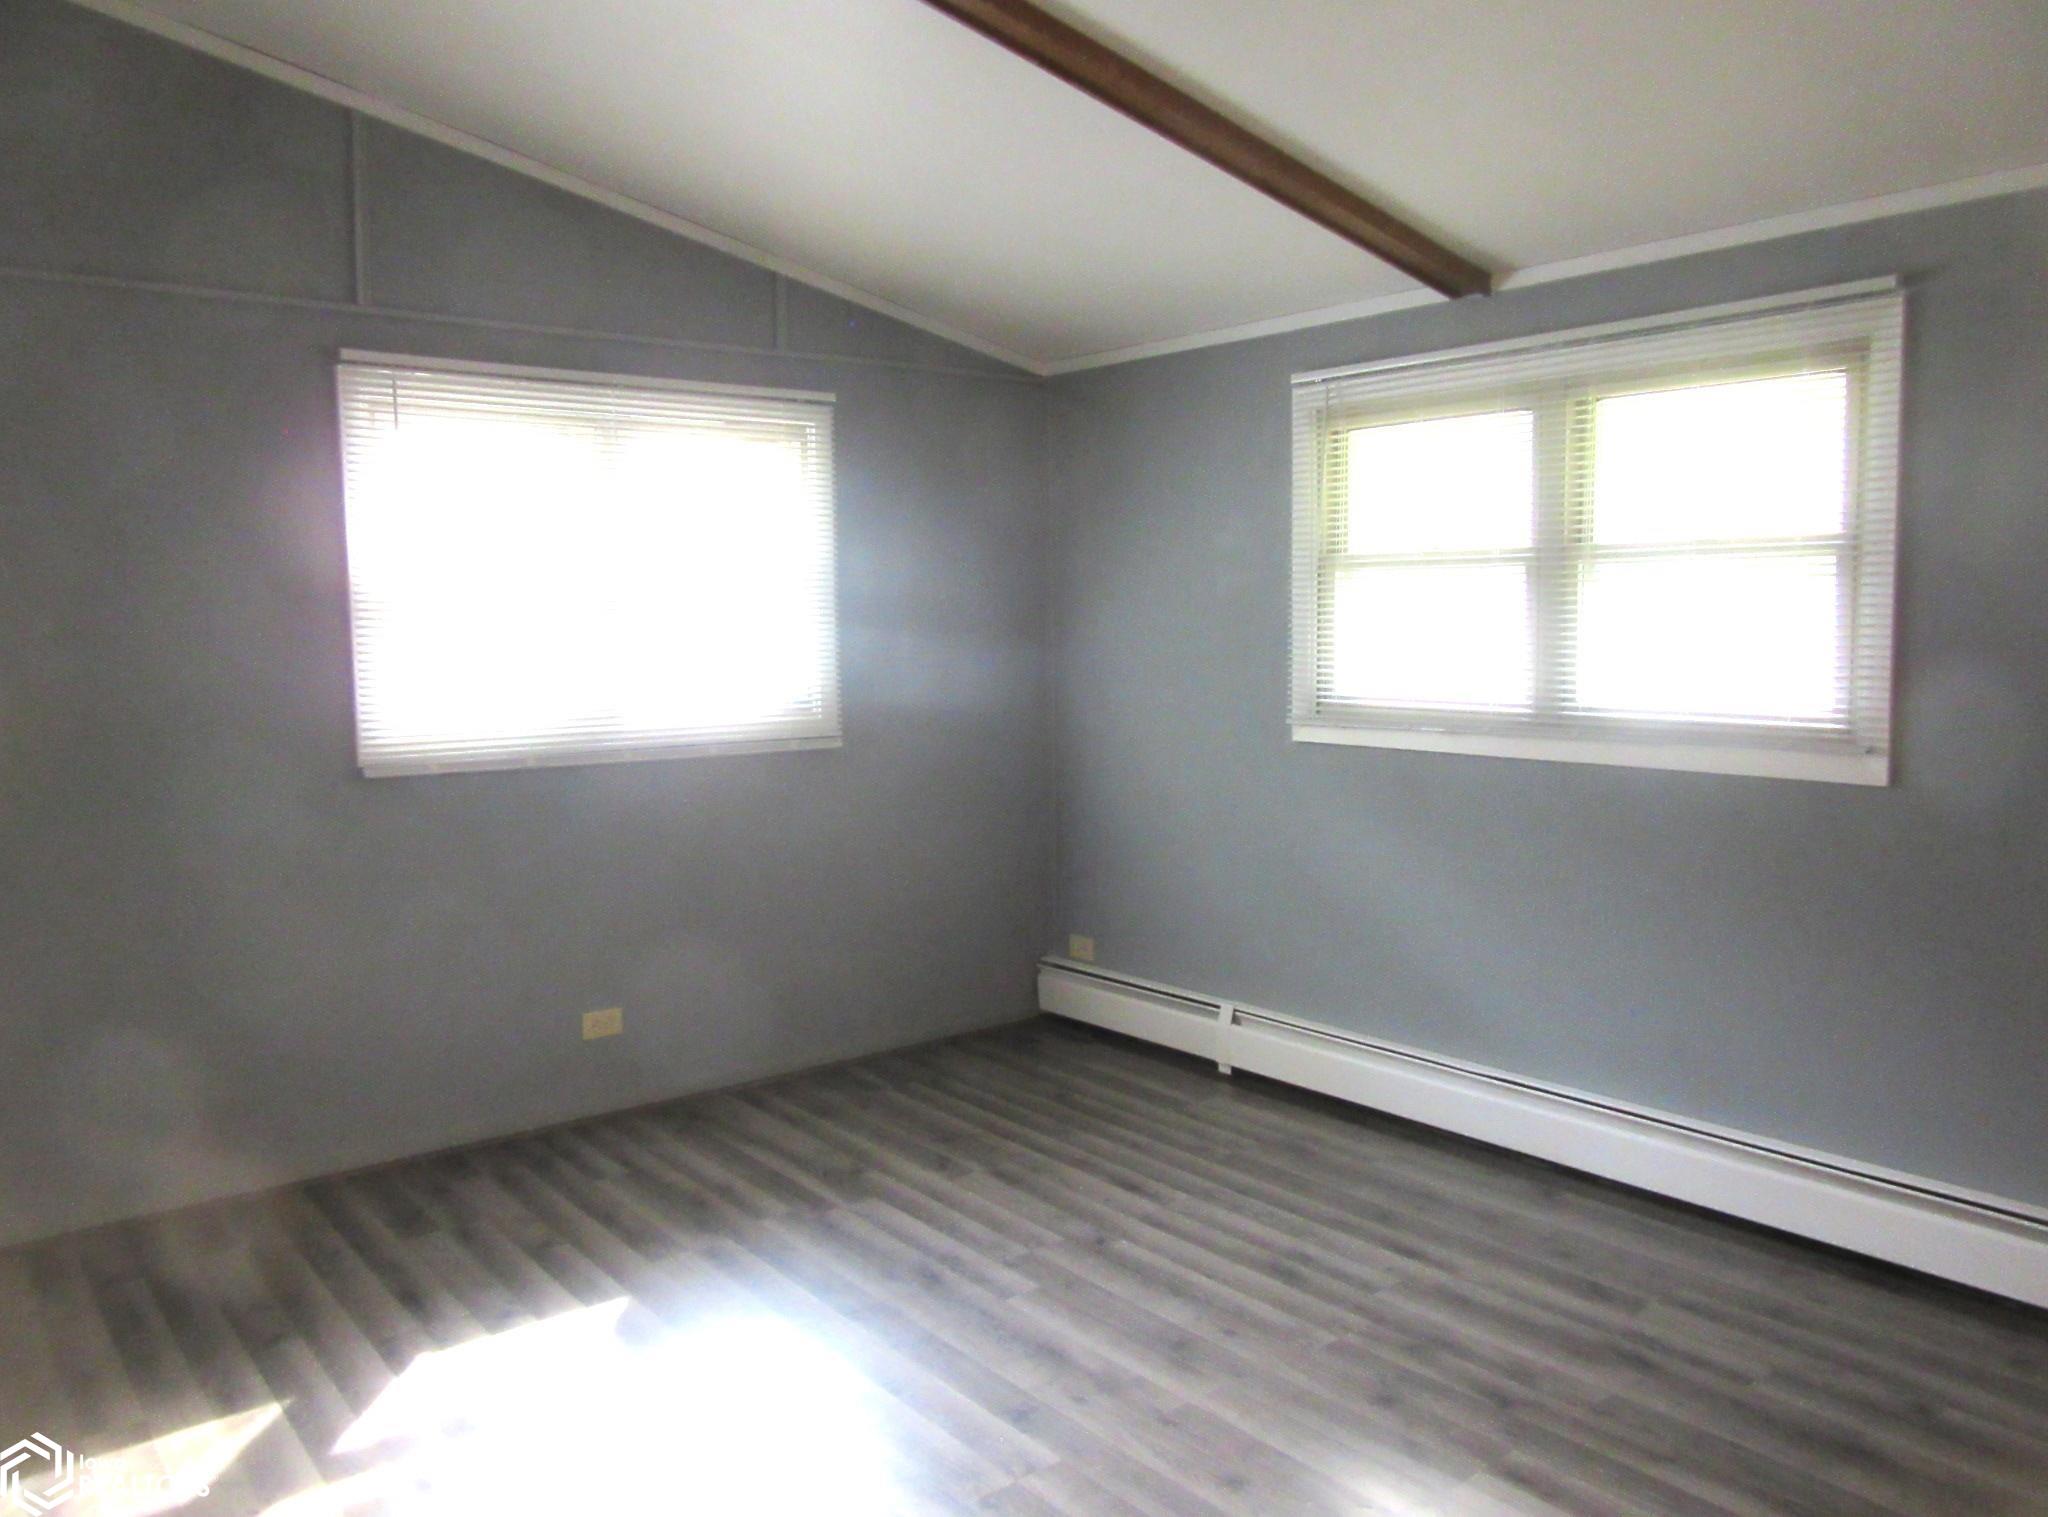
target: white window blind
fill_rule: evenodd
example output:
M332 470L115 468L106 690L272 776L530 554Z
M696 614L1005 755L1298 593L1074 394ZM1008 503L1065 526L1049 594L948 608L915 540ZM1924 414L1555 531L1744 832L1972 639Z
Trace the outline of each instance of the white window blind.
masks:
M609 761L703 752L834 746L838 741L833 553L832 396L343 353L337 373L345 481L359 764L369 776Z
M1889 775L1895 493L1902 296L1889 280L1744 305L1295 377L1292 732L1298 739L1882 784Z

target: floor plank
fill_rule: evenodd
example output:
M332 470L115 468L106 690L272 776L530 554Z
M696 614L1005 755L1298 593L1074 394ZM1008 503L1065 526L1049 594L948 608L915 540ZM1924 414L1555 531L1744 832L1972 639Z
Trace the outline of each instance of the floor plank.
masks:
M606 1510L854 1517L1349 1517L2048 1517L2048 1316L1788 1239L1124 1040L1046 1020L773 1082L0 1252L0 1395L7 1442L35 1430L150 1480L207 1479L197 1514ZM158 1510L101 1495L69 1512Z

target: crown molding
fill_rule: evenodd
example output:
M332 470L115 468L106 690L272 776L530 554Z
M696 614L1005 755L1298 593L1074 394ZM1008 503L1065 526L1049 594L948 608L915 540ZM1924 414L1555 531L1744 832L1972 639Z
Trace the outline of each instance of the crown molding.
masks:
M1517 289L1978 200L2048 188L2048 162L2006 170L1549 263L1509 272L1497 280L1497 292ZM1413 290L1050 362L1040 366L1043 372L1056 376L1284 333L1370 318L1417 307L1447 303L1431 291Z
M72 0L83 7L489 162L774 272L1043 379L1302 330L1365 319L1444 302L1435 292L1418 288L1061 359L1031 358L753 245L215 33L158 14L131 0ZM1505 273L1495 284L1501 292L1978 200L2048 188L2048 163L2029 165L1533 266Z
M812 287L1039 377L1049 373L1047 365L731 236L541 162L515 150L412 111L301 66L195 26L160 15L130 0L73 0L79 6L476 157Z

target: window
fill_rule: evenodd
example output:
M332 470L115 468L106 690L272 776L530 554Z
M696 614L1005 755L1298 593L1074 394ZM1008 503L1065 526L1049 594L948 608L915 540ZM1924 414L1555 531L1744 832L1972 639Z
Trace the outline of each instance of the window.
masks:
M344 353L338 371L356 688L358 762L369 776L670 757L684 753L836 746L839 737L833 600L832 397Z
M1884 784L1888 780L1895 469L1902 296L1888 280L1784 299L1296 377L1293 734L1303 740Z

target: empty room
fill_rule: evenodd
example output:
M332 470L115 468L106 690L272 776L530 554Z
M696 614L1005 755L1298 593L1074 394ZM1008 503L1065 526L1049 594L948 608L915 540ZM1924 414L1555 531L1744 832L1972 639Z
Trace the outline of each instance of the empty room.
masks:
M0 1517L652 1514L710 1517L2048 1517L2048 0L0 0Z

